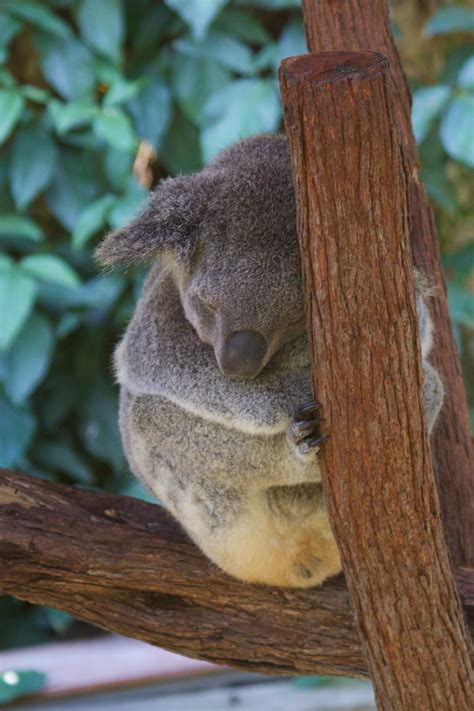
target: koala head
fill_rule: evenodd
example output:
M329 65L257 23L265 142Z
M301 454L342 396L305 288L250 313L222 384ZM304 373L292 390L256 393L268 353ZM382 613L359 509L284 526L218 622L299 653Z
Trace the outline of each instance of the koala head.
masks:
M297 244L295 204L288 147L285 136L263 135L244 140L219 154L204 170L194 175L167 179L152 193L143 210L130 224L106 237L97 252L98 259L105 265L128 264L159 258L172 276L179 292L184 314L202 341L213 347L218 365L225 376L254 379L282 346L305 331L299 256Z

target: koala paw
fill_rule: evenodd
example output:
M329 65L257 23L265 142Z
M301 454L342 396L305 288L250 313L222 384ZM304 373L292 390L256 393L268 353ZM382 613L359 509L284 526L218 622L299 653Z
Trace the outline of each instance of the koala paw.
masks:
M328 435L321 435L319 431L319 426L325 420L317 414L320 407L320 402L314 401L306 404L298 408L294 414L288 429L288 438L290 442L296 450L298 455L307 458L317 453L322 443L328 439Z

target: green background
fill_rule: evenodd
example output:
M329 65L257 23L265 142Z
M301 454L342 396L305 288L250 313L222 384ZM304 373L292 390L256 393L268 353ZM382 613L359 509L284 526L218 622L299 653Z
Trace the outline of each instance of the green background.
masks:
M121 450L116 421L116 393L111 370L111 352L130 316L142 281L142 274L98 274L92 258L93 249L104 230L122 225L134 214L147 192L132 175L139 142L145 140L154 148L153 185L163 176L197 170L221 148L248 134L281 129L282 118L276 74L281 58L306 51L299 2L287 0L98 0L2 1L0 8L0 463L52 480L139 496L144 494L130 476ZM401 11L394 27L414 91L413 122L422 157L422 176L436 211L456 338L465 363L472 363L474 348L473 264L474 70L474 10L443 4L422 20L415 49L404 29L404 3L393 3ZM67 632L72 620L66 613L26 605L5 597L0 599L0 648L37 642Z

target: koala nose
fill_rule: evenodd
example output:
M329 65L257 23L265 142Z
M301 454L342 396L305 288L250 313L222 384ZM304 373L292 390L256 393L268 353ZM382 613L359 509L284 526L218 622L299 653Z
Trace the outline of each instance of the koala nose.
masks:
M248 378L253 378L260 372L265 355L267 351L267 345L264 337L258 332L249 330L233 332L227 339L225 345L220 364L224 375Z

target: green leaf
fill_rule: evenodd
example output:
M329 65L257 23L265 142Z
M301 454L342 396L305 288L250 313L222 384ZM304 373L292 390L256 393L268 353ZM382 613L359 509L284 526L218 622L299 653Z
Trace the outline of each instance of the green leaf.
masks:
M110 211L107 218L109 224L113 229L120 227L125 224L133 218L147 196L147 192L143 189L132 179L126 194L122 197L116 200L114 206Z
M115 477L114 482L114 490L115 490L122 495L138 499L150 503L156 503L156 497L149 491L136 479L132 478L128 475L122 479Z
M192 124L180 113L175 113L173 117L166 135L164 136L160 153L160 159L168 171L175 174L194 172L202 167L202 158L199 133L196 127Z
M472 54L472 43L466 42L461 44L461 43L456 42L445 58L445 61L441 68L438 81L442 84L447 84L452 85L457 83L459 73L465 63L470 57Z
M125 33L122 0L109 0L98 2L94 0L80 0L76 15L81 34L87 44L97 52L110 58L115 61L119 61L121 47Z
M49 624L56 634L63 635L69 630L74 621L74 617L69 613L57 609L49 608L44 608Z
M80 385L77 380L76 374L73 374L69 365L67 373L58 368L54 368L50 374L42 389L42 395L38 402L39 415L39 419L44 430L57 436L58 428L64 421L75 407L80 396Z
M20 646L37 644L47 639L47 632L45 631L43 609L39 606L32 606L17 600L15 598L4 595L0 597L0 616L2 620L2 624L0 627L0 649L7 649ZM3 666L3 672L7 668Z
M20 30L22 26L20 22L4 12L0 12L0 48L2 51L6 49L11 41Z
M103 313L108 312L113 306L125 287L124 278L116 275L104 275L90 279L74 290L60 290L59 287L52 287L51 293L57 301L58 297L62 300L61 305L67 308L80 308L89 310L89 312L99 311ZM84 320L84 312L82 316Z
M94 234L100 230L105 225L108 213L116 202L116 195L108 194L91 203L82 213L72 236L72 243L75 248L82 248Z
M20 458L28 449L33 439L36 429L36 422L32 415L24 409L13 407L6 398L0 396L0 467L8 468L16 465Z
M104 107L93 123L93 129L96 136L102 139L110 145L122 150L129 151L135 151L137 144L137 138L135 134L130 120L123 110L116 106L112 107Z
M12 89L17 89L17 83L15 78L11 72L5 67L0 65L0 82L5 88Z
M465 32L474 31L474 10L466 7L454 6L454 7L439 8L425 25L424 32L427 36L431 36L456 32Z
M76 330L81 326L81 318L79 314L69 312L62 315L59 320L57 325L56 332L57 339L62 339L66 337Z
M191 57L211 60L222 66L242 74L251 74L254 70L254 61L252 53L248 47L232 37L216 32L210 32L204 41L199 42L183 39L176 40L173 44L173 48L185 55Z
M426 188L429 198L436 203L450 214L454 215L458 212L458 207L456 195L456 187L445 172L439 170L429 170L423 168L420 172L420 176Z
M40 314L34 313L26 323L13 344L7 355L7 364L8 374L5 384L5 389L13 403L18 404L23 403L43 379L48 370L53 349L54 341L53 331L47 319Z
M81 284L80 279L76 272L61 258L52 254L36 254L25 257L21 260L18 265L22 272L36 279L68 288L75 288Z
M13 268L14 264L14 262L12 258L0 252L0 274L4 271Z
M133 155L128 152L109 147L106 151L104 157L104 168L107 179L111 187L118 191L122 191L126 186L133 173Z
M450 103L441 123L440 134L443 145L448 154L452 157L474 168L474 95L460 95L454 97Z
M172 82L177 101L184 115L196 125L200 123L203 108L212 94L225 87L231 81L231 75L228 70L207 59L176 55L172 67Z
M95 85L94 62L90 50L77 40L71 38L67 40L49 40L40 42L40 49L42 57L41 62L42 69L46 79L57 92L64 98L68 100L86 98L91 96Z
M213 24L214 30L220 33L234 36L250 44L259 45L271 42L271 36L267 31L262 23L255 17L242 11L227 6L220 14Z
M69 39L72 33L68 25L59 17L38 2L29 2L14 0L3 0L2 9L6 9L14 16L22 20L30 23L43 31L64 39Z
M304 54L308 52L304 31L303 24L301 19L294 19L284 29L278 41L278 54L276 58L277 63L275 68L277 68L282 60L290 56L294 56Z
M13 90L8 89L4 90L0 90L0 144L4 142L8 137L18 121L24 108L24 100L20 93Z
M233 82L223 89L212 96L206 105L203 119L205 123L201 135L201 143L204 159L209 162L220 150L241 138L261 132L276 130L281 120L281 109L278 95L270 82L258 79L241 79Z
M25 209L38 194L47 187L53 176L57 154L56 146L47 132L40 128L22 128L16 135L11 149L9 171L12 194L17 207L21 210Z
M47 205L53 214L67 230L73 230L83 210L95 199L102 189L97 179L99 166L97 156L91 151L80 151L69 149L63 149L59 158L55 175L52 184L46 194Z
M281 62L286 57L304 54L308 51L302 21L298 18L290 21L284 28L277 43L271 43L266 45L257 56L255 60L255 70L261 71L271 67L277 71Z
M4 265L0 270L0 314L2 314L2 326L0 330L0 352L8 349L15 339L29 317L34 305L36 293L36 285L30 277L24 274L15 266Z
M195 39L200 40L204 38L211 23L223 7L227 4L228 0L165 0L166 5L176 12L190 28Z
M108 382L99 380L94 382L84 398L81 411L81 437L85 448L87 452L101 461L107 462L117 471L124 471L124 461L117 421L117 400L116 393Z
M454 321L464 324L472 329L474 326L474 294L470 293L459 285L449 281L448 286L448 302L450 312Z
M40 242L44 238L44 234L41 228L29 218L17 215L0 215L0 238L17 238L35 242Z
M20 89L22 95L26 98L34 102L43 104L47 104L51 99L51 94L47 91L38 87L31 85L23 85Z
M275 70L278 67L281 60L281 50L278 44L273 42L263 47L260 52L256 55L254 63L255 71L260 72L269 69Z
M471 242L451 252L444 254L442 259L444 269L453 273L450 276L452 284L456 280L464 280L470 277L474 269L474 242Z
M63 473L70 477L77 482L82 484L89 485L94 483L95 479L93 472L84 457L77 452L69 441L65 439L48 442L41 442L35 445L32 456L42 467L51 472L58 472Z
M144 87L148 82L147 78L145 77L133 81L129 81L121 79L112 84L112 85L107 92L104 98L104 106L110 106L126 102L135 97Z
M171 116L171 95L168 87L160 78L155 78L141 91L139 95L129 102L128 108L134 120L135 130L140 139L148 141L155 149L159 148L161 144L162 138L169 124Z
M6 670L0 676L0 703L5 704L10 703L24 696L30 695L41 690L46 683L46 674L33 670L23 670L19 671L11 670Z
M465 62L459 73L458 78L458 83L460 87L467 89L474 89L474 55Z
M413 97L412 112L412 121L413 129L417 143L421 143L427 135L436 118L440 113L448 100L451 92L450 87L440 85L420 89L414 93Z
M89 124L99 114L99 107L90 101L82 100L72 101L65 104L53 99L48 105L48 109L53 120L56 130L61 134L67 133L71 129Z

